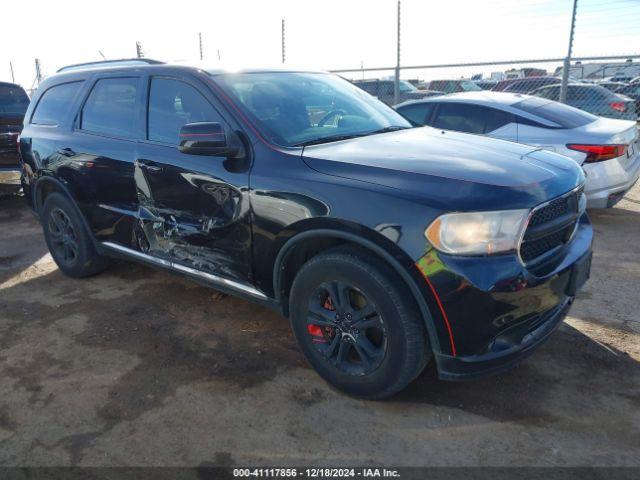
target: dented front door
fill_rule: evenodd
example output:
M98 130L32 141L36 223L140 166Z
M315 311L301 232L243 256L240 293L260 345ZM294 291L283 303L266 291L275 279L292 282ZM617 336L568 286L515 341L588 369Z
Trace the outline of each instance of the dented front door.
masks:
M138 143L138 153L135 165L135 177L138 199L138 221L133 233L139 249L145 253L197 271L251 284L251 239L248 190L249 170L246 159L227 159L222 157L191 155L178 151L179 129L183 124L204 121L215 121L226 125L224 120L206 99L194 86L176 79L152 78L150 84L146 139Z
M248 172L229 172L225 167L225 160L217 157L205 157L182 154L175 148L153 145L142 145L139 149L139 157L135 166L135 176L138 189L139 207L138 227L134 233L139 247L145 253L204 272L250 283L250 223L247 190Z

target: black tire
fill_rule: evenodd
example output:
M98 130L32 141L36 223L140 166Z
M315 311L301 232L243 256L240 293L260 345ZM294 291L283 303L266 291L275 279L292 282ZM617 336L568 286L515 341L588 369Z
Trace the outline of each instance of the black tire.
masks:
M99 273L107 268L109 264L109 259L97 253L91 237L78 213L76 208L66 196L60 193L53 193L46 197L41 213L41 221L47 246L55 262L61 271L68 276L75 278L87 277Z
M399 276L376 257L349 247L341 247L315 256L303 265L294 280L290 294L290 318L294 334L305 356L318 373L333 386L350 395L370 399L388 398L406 387L423 370L431 355L426 329L418 309ZM333 298L343 306L334 306ZM347 354L339 351L346 348Z

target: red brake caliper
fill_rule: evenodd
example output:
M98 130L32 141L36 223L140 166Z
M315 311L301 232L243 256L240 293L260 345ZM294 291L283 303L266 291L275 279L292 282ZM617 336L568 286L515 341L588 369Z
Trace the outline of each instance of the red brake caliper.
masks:
M327 338L331 338L333 333L333 328L329 327L323 327L316 325L312 324L308 324L307 328L310 335L314 337L313 340L314 342L325 343L328 341ZM328 294L323 304L323 308L332 311L336 310L335 309L330 298Z

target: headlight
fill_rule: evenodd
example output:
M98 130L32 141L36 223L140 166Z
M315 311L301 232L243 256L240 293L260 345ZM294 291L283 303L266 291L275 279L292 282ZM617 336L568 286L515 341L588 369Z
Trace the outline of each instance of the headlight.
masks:
M444 253L468 255L483 255L516 250L526 224L529 213L529 209L485 212L454 213L441 215L426 229L425 236L434 247Z

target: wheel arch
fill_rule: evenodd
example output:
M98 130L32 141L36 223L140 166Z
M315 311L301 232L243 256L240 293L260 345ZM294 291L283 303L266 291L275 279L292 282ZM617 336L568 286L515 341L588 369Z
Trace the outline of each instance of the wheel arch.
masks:
M288 294L293 278L287 278L287 262L295 252L297 247L311 243L315 246L320 244L322 248L317 253L342 244L353 244L363 248L385 262L394 272L398 274L409 290L420 311L428 335L432 350L437 353L441 352L440 343L434 321L427 303L416 282L407 268L403 267L404 262L407 266L414 263L397 248L393 255L384 246L371 239L350 231L327 227L302 231L290 237L280 249L276 258L273 269L273 287L275 298L281 306L284 315L288 317ZM387 238L379 239L381 243L390 241Z
M48 175L39 177L32 189L32 196L33 208L40 218L42 210L47 197L53 193L59 193L67 197L73 207L78 215L95 246L98 246L88 222L84 214L77 204L75 199L69 188L65 183L54 177Z

